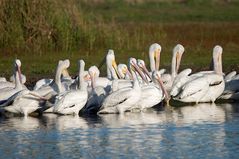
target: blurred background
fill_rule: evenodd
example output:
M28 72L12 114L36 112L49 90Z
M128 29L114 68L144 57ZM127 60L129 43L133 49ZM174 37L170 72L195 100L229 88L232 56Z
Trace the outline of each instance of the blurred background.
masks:
M87 66L93 65L98 65L102 60L109 49L114 49L117 63L126 63L128 58L132 56L138 58L143 59L148 63L148 49L151 44L156 42L162 45L161 60L161 68L169 68L171 62L172 50L175 45L179 43L185 47L185 52L182 59L182 69L189 67L195 71L208 69L211 58L213 47L217 44L221 45L224 49L223 56L223 66L224 72L235 70L239 71L239 0L20 0L0 0L0 66L1 76L9 76L12 72L12 63L15 58L21 59L23 72L28 77L33 80L42 77L53 77L58 60L68 58L71 60L70 74L75 74L77 71L77 60L84 59ZM102 74L107 73L102 67Z

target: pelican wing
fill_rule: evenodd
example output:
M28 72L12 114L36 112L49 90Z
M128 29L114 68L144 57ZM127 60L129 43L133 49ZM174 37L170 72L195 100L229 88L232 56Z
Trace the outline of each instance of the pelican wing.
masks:
M179 98L184 98L190 96L191 96L205 89L208 89L209 85L207 79L204 77L199 77L195 79L186 83L182 88L179 95L181 97Z
M124 102L125 101L130 97L131 97L131 92L132 88L125 88L114 92L108 96L106 97L105 101L104 101L102 106L101 109L103 109L107 107L113 107L119 104Z
M59 95L58 97L57 95L57 99L54 105L54 111L57 111L62 109L74 107L76 105L83 103L81 102L86 103L88 96L87 92L78 90L74 90L76 91L68 91L64 93Z
M2 104L0 106L5 107L3 106L7 106L14 102L14 100L20 97L21 97L26 94L29 93L29 90L24 90L20 91L11 96L9 99Z
M186 69L182 71L176 76L176 77L173 84L172 89L170 93L173 97L174 96L178 95L178 94L180 91L182 86L190 80L189 74L193 71L190 69Z

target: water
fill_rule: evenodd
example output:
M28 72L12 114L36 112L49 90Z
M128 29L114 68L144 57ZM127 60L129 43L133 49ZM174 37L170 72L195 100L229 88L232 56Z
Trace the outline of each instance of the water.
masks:
M124 115L117 115L113 114L109 115L80 117L64 116L60 116L52 114L45 114L41 117L36 118L32 117L22 117L0 118L0 158L81 158L238 158L239 152L239 104L222 104L218 105L212 104L201 104L193 106L189 106L167 110L152 109L142 113L127 113Z

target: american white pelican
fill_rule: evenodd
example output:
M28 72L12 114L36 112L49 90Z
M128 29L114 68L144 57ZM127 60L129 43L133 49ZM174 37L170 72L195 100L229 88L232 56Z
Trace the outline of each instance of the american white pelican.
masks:
M106 57L107 71L107 77L109 80L118 79L118 75L116 74L118 74L117 65L115 59L115 55L113 50L109 50Z
M46 99L35 92L34 92L27 90L23 90L19 92L18 92L15 94L9 99L5 102L3 106L4 106L4 110L5 110L12 113L17 114L22 114L25 116L26 116L35 111L45 104Z
M99 74L99 71L97 67L95 66L91 66L88 71L91 79L91 85L92 89L89 93L89 95L87 103L85 107L85 111L83 112L92 113L96 114L100 108L104 100L108 94L109 93L106 88L105 88L101 86L96 86L96 78Z
M159 70L160 63L160 59L161 47L159 44L155 43L151 45L149 49L149 59L151 72L158 70Z
M112 80L117 79L118 79L118 75L116 74L119 74L117 69L117 65L115 59L115 55L113 50L109 50L105 58L107 67L107 77L103 77L95 76L96 79L95 84L97 86L101 86L105 88L111 86L112 82ZM103 65L103 64L104 63L100 64Z
M195 103L202 102L214 102L222 93L224 89L225 85L225 84L222 73L222 58L221 60L222 52L222 47L218 46L215 46L213 50L213 55L214 71L204 71L188 76L187 80L188 80L179 90L177 95L175 96L176 92L170 94L174 95L174 99L184 102L197 102Z
M181 91L181 87L185 84L188 83L193 80L203 76L206 75L213 73L218 72L218 74L222 74L222 66L219 65L222 65L220 57L220 52L222 52L222 48L219 46L215 46L213 52L211 67L212 71L202 71L192 74L191 75L192 70L190 69L186 69L179 73L176 77L174 81L173 86L171 90L170 95L174 97L175 96Z
M17 58L14 62L14 73L15 81L15 85L14 89L13 87L7 87L0 89L0 104L4 103L9 98L16 93L22 90L23 89L24 89L22 84L21 75L21 68L20 70L21 65L21 61L18 59Z
M185 49L184 48L181 44L178 44L174 47L173 52L173 53L171 65L171 74L162 74L161 77L165 87L167 91L170 91L172 87L173 82L178 73L179 68L181 61L181 59Z
M133 87L131 87L123 88L111 93L111 94L106 97L100 110L98 113L123 113L128 110L130 110L130 108L136 105L136 104L139 100L141 96L141 89L139 83L137 79L136 74L133 70L133 68L130 68L133 76ZM138 70L138 67L136 63L136 59L132 58L130 58L130 65L134 67L135 68L137 68L136 71Z
M87 83L84 80L83 74L84 72L85 62L82 60L80 60L79 63L80 68L79 71L79 79L80 77L79 84L80 88L77 90L70 90L59 94L56 98L56 99L55 103L53 107L53 111L56 113L67 115L67 114L71 114L78 115L79 111L84 107L87 101L88 97L87 87Z
M169 97L167 92L163 85L163 83L160 78L160 72L158 71L154 71L153 74L153 78L152 78L154 83L150 83L149 85L145 85L141 87L141 95L140 99L137 104L133 107L130 109L139 109L142 111L148 108L150 108L158 104L165 98L167 99L165 100L169 100Z

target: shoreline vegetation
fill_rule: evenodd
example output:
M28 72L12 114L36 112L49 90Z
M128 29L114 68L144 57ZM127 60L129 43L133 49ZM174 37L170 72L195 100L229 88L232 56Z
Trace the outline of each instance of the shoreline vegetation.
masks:
M239 0L133 0L40 0L2 0L0 3L0 66L1 76L9 77L12 73L12 63L15 58L19 58L22 62L22 71L30 80L34 80L44 77L53 77L58 60L68 58L71 62L70 72L73 76L77 71L77 60L81 58L86 61L86 66L97 65L101 62L108 49L112 49L115 51L117 63L125 63L129 57L133 56L145 60L148 64L148 48L152 43L156 42L162 45L161 64L161 68L169 68L170 66L173 47L178 43L182 44L185 48L185 52L182 59L182 69L189 67L195 71L208 69L210 62L213 48L217 43L223 47L223 67L225 72L233 70L239 71L239 58L238 54L239 46ZM102 73L105 74L106 70L102 67Z

